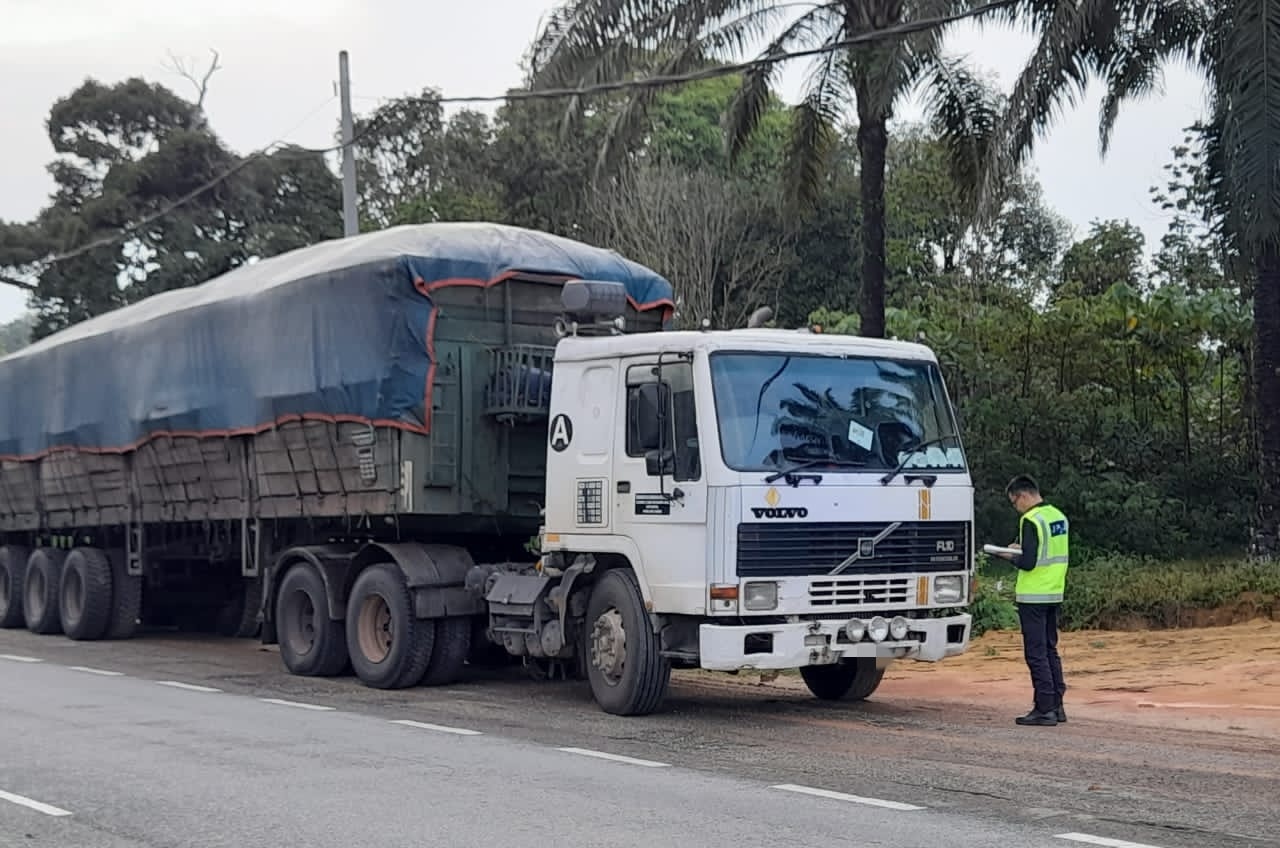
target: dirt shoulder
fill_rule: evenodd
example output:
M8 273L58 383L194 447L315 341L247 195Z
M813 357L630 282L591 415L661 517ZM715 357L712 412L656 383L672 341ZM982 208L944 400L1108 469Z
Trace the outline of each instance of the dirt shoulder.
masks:
M1059 647L1069 688L1068 708L1081 716L1100 718L1123 713L1128 721L1154 726L1268 735L1280 732L1280 622L1258 619L1250 622L1214 628L1136 632L1090 631L1061 634ZM890 670L881 689L885 696L994 705L1030 703L1030 685L1018 632L985 633L965 655L939 664L901 663Z
M1280 622L1258 619L1250 622L1212 628L1135 632L1091 631L1062 633L1059 646L1069 689L1066 701L1069 715L1087 719L1118 719L1126 724L1273 737L1280 732ZM1013 713L1030 707L1031 689L1018 632L988 633L973 642L965 655L934 664L903 661L892 666L874 701L947 704ZM795 676L782 676L764 685L803 690L803 683ZM739 681L758 684L760 678L743 674Z

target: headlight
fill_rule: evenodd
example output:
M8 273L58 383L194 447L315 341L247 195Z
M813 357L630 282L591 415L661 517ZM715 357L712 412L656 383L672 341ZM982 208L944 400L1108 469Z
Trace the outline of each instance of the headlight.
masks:
M960 603L963 599L963 577L959 575L946 575L933 578L933 596L935 604L953 604Z
M778 602L778 585L774 582L750 582L745 584L743 595L745 609L755 611L764 611L776 609Z
M889 622L889 631L891 636L894 641L901 641L906 637L910 626L909 620L901 616L896 616Z
M855 618L847 622L845 626L845 633L849 640L854 643L860 642L866 633L867 628L866 623L861 620Z
M888 637L890 628L889 623L886 619L880 616L876 616L869 622L868 631L871 639L876 642L882 642Z

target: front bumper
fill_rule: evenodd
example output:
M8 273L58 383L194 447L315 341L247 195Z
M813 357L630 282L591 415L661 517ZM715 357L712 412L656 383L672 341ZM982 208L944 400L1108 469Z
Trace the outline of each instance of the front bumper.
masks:
M866 639L857 643L850 643L843 634L844 620L818 620L776 624L734 625L702 624L699 629L700 668L724 671L750 669L787 669L834 663L843 658L872 657L883 660L900 658L931 662L963 653L970 638L972 618L969 614L957 614L943 618L913 619L907 638L901 641L872 642Z

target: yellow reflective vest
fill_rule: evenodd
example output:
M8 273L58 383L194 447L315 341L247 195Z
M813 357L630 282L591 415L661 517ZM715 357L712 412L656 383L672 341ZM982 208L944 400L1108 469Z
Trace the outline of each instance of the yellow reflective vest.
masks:
M1064 597L1069 558L1069 523L1065 515L1055 507L1047 504L1041 504L1024 513L1019 524L1020 536L1025 522L1033 522L1037 531L1038 543L1035 566L1031 571L1018 571L1015 587L1015 598L1017 603L1037 603L1046 604L1061 603Z

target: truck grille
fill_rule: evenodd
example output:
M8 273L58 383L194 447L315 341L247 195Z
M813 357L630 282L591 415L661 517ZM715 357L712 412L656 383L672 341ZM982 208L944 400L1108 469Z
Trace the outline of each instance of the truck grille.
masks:
M842 523L743 523L738 528L737 572L739 576L803 576L828 574L861 548L863 555L839 573L846 575L912 570L929 572L967 569L970 560L971 522L903 522L872 546L870 542L889 528L889 522Z
M914 602L912 578L874 577L863 578L816 580L809 585L810 603L815 607L853 605L884 605L901 606Z

